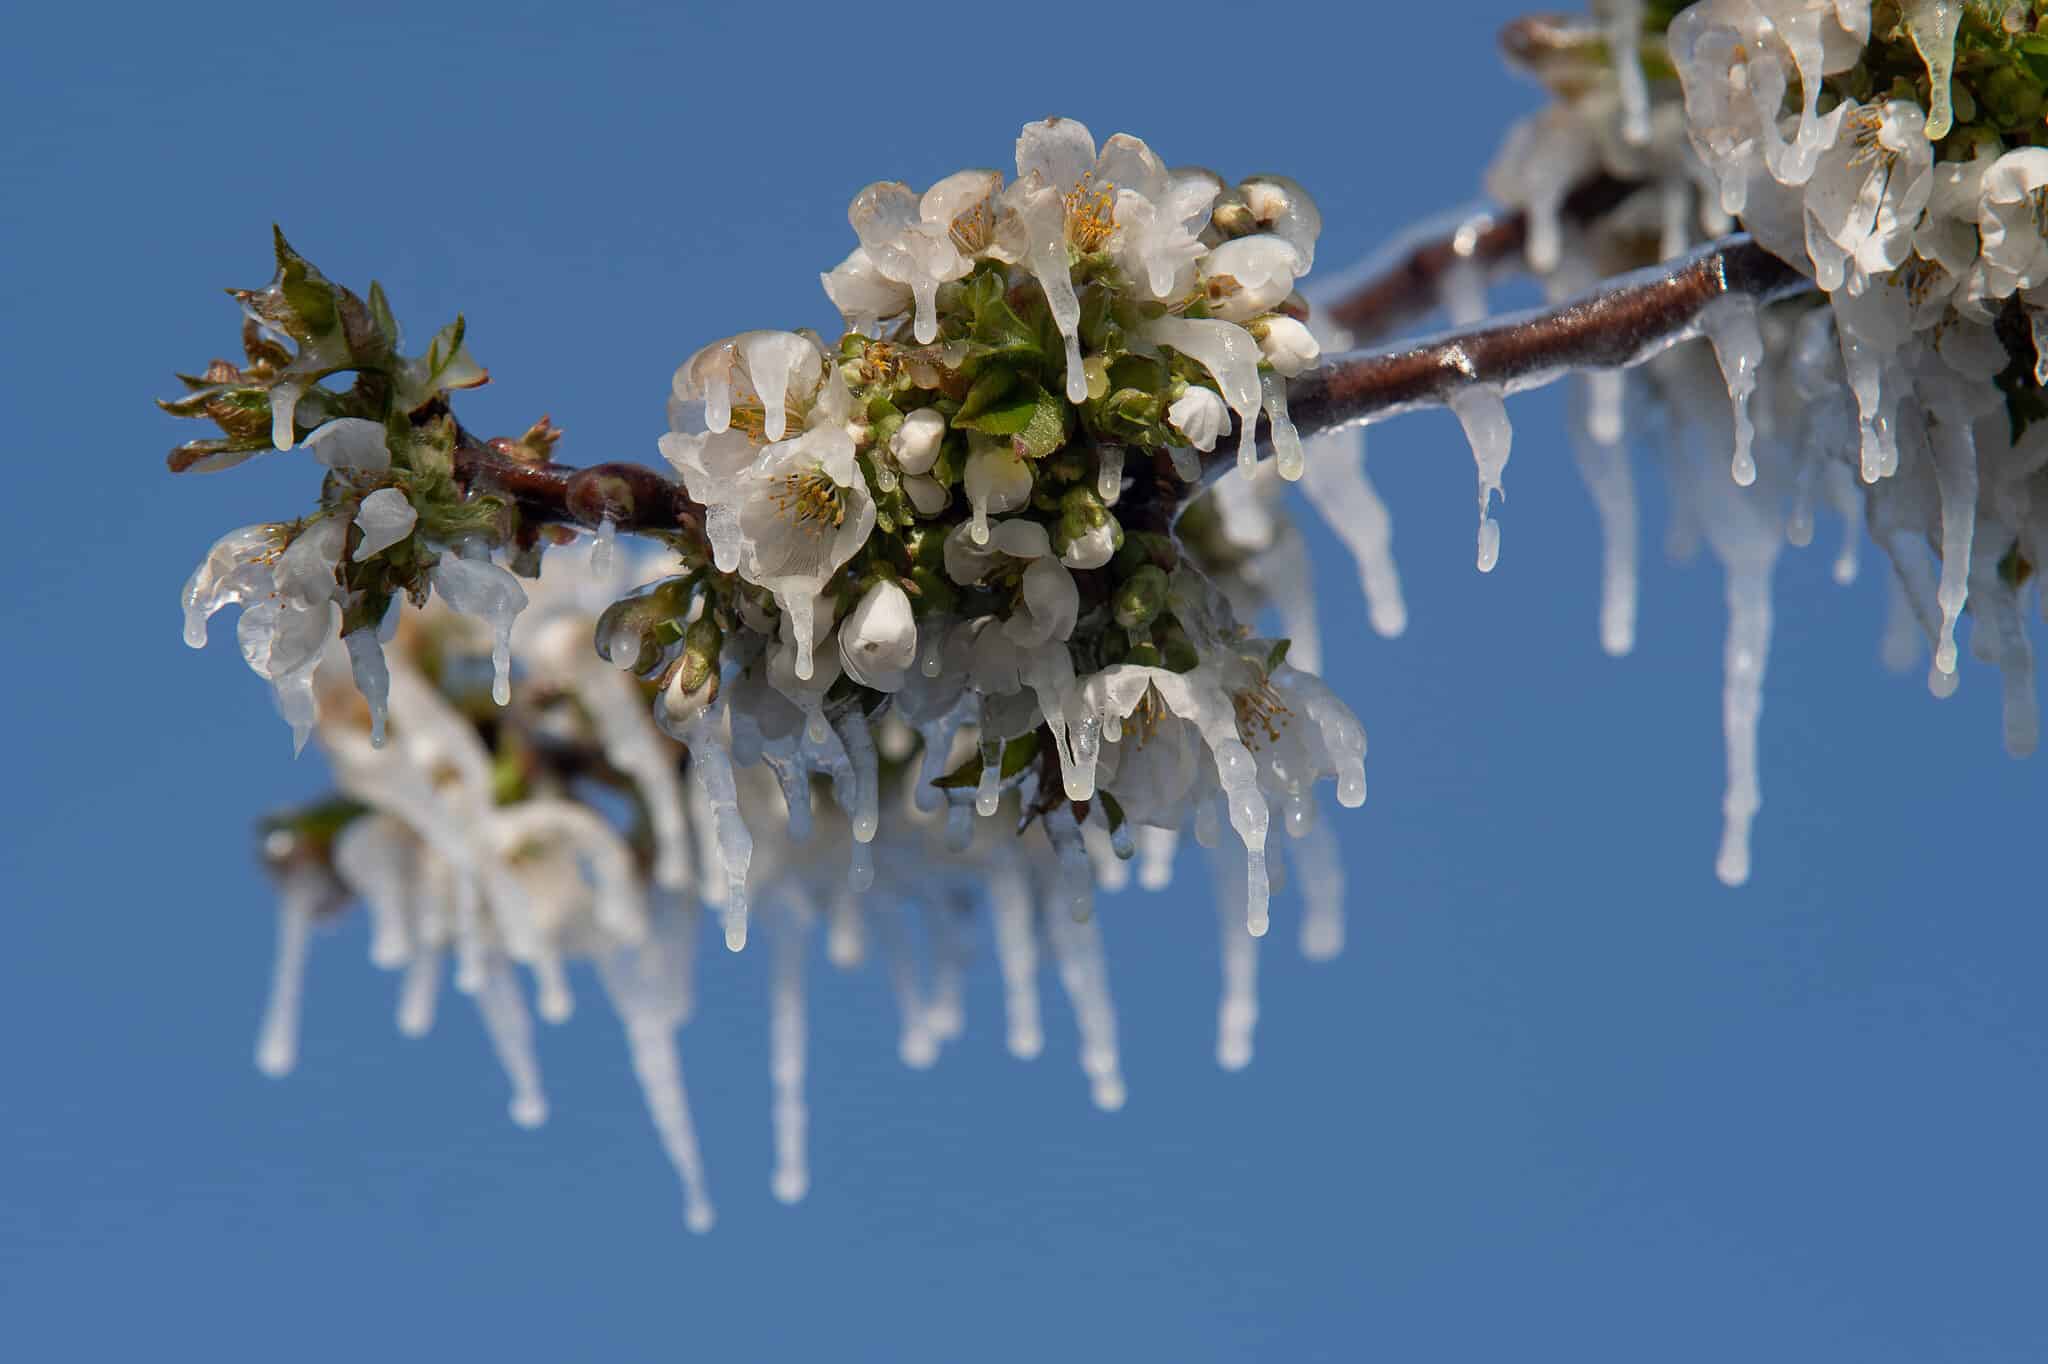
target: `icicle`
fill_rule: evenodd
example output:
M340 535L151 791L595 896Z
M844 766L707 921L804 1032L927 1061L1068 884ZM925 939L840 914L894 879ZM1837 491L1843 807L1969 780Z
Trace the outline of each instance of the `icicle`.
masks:
M1822 476L1827 485L1830 503L1843 518L1844 528L1842 540L1832 568L1832 578L1838 585L1848 586L1856 580L1859 570L1859 556L1865 521L1860 495L1856 488L1854 475L1841 463L1831 460L1823 467Z
M1201 457L1191 448L1178 446L1168 447L1168 455L1176 476L1184 483L1192 485L1200 483L1202 476Z
M1261 353L1250 333L1233 323L1216 319L1194 319L1163 317L1150 324L1149 333L1153 340L1183 353L1209 370L1225 403L1239 418L1240 437L1238 467L1247 473L1256 466L1256 419L1261 407L1258 361Z
M381 749L385 738L390 679L387 665L375 626L351 631L344 638L356 686L368 706L371 719L371 745Z
M1883 382L1885 359L1869 342L1859 339L1850 327L1838 326L1839 346L1843 360L1845 374L1856 399L1859 413L1859 452L1860 474L1864 483L1873 484L1896 468L1898 454L1896 437L1886 402Z
M310 867L287 871L280 888L277 941L270 987L256 1051L256 1064L263 1073L274 1077L289 1074L296 1064L304 977L314 917L327 892L322 873Z
M1072 725L1070 750L1062 764L1063 788L1070 800L1087 801L1094 799L1096 785L1096 773L1102 738L1102 718L1098 715L1089 713Z
M431 574L434 587L456 612L482 619L493 632L493 699L500 707L510 703L511 634L516 618L528 603L527 595L513 574L492 562L476 540L471 540L460 557L444 555Z
M1602 533L1603 549L1599 625L1602 648L1611 656L1620 657L1632 651L1636 631L1638 510L1633 472L1621 441L1627 377L1622 371L1595 371L1582 375L1572 399L1574 446L1581 474L1593 498Z
M833 899L828 918L827 954L830 961L842 970L859 965L865 959L865 934L858 896L848 890L843 890Z
M1142 825L1137 832L1137 845L1140 862L1138 884L1145 890L1156 891L1164 889L1171 883L1174 860L1180 835L1175 830Z
M1220 819L1216 803L1210 800L1201 800L1196 807L1194 821L1194 834L1197 845L1205 849L1214 848L1221 838Z
M286 451L292 449L296 440L295 427L295 409L306 389L305 384L297 381L279 381L273 385L270 391L272 414L272 439L275 450Z
M975 803L977 813L985 818L996 814L1000 799L999 782L1004 744L1000 739L988 736L985 731L979 746L982 765L977 784Z
M1760 805L1757 745L1763 681L1772 624L1769 559L1756 563L1731 562L1727 567L1726 599L1729 616L1724 656L1724 687L1723 706L1727 769L1723 837L1715 871L1724 884L1735 886L1746 883L1750 869L1750 826Z
M943 657L947 631L922 626L923 639L920 652L919 669L923 677L930 679L939 677L943 670Z
M548 1112L534 1050L532 1024L510 964L502 956L493 954L484 967L482 983L475 996L481 1018L514 1093L509 1108L512 1120L521 1127L534 1128L544 1124Z
M1750 397L1757 384L1757 369L1764 357L1764 343L1757 319L1757 309L1752 303L1727 301L1706 311L1701 322L1716 353L1733 408L1735 437L1732 472L1735 483L1746 488L1757 479L1752 451L1754 429L1749 410Z
M1097 481L1097 495L1105 505L1115 505L1121 494L1125 456L1124 446L1105 442L1097 447L1098 468Z
M1623 140L1633 146L1646 146L1651 136L1649 93L1640 57L1643 0L1609 0L1605 36L1618 83L1622 113L1621 128Z
M1253 1034L1258 1012L1256 994L1257 954L1259 930L1246 931L1249 926L1243 879L1235 875L1227 854L1218 853L1214 859L1221 944L1223 984L1218 1011L1216 1058L1220 1067L1233 1071L1245 1068L1252 1058Z
M431 1030L434 1019L441 965L441 953L439 947L423 946L417 949L407 963L401 986L397 1025L402 1036L414 1038L423 1036Z
M723 707L702 713L687 728L692 769L715 826L716 850L726 881L722 913L724 938L729 951L743 950L747 934L747 880L754 845L741 813L728 740L723 730Z
M2036 354L2034 377L2037 386L2048 386L2048 310L2030 309L2028 313L2032 340Z
M814 648L815 598L809 591L801 590L788 594L778 594L778 603L787 615L789 631L795 650L793 669L796 679L807 682L814 676Z
M935 1039L942 1043L956 1039L964 1032L964 985L969 953L960 928L973 907L972 895L956 895L959 904L931 904L926 907L926 934L933 962L933 985L926 1012L927 1026Z
M1008 1051L1019 1059L1034 1059L1043 1049L1043 1039L1037 984L1038 955L1033 909L1028 885L1015 866L1003 866L991 874L989 889L998 961L1004 984Z
M687 1099L674 1028L665 1020L637 1010L623 1017L632 1064L647 1107L665 1151L683 1186L686 1225L693 1233L709 1232L715 1221L715 1212L709 1197L702 1158Z
M1115 1018L1107 981L1098 925L1093 919L1079 920L1057 907L1044 915L1047 937L1058 967L1060 980L1074 1012L1081 1045L1081 1065L1091 1081L1091 1097L1098 1108L1112 1112L1124 1106L1127 1094L1119 1063Z
M1940 505L1941 533L1941 567L1936 599L1941 611L1941 623L1934 653L1934 666L1943 673L1954 674L1957 662L1956 627L1967 601L1969 571L1978 497L1977 451L1966 418L1945 413L1938 417L1930 413L1929 432Z
M867 716L856 706L849 710L836 727L836 731L846 751L853 775L853 805L847 810L854 840L861 845L872 841L877 831L879 819L878 761Z
M1264 410L1269 421L1276 458L1276 471L1281 479L1291 482L1300 481L1305 471L1305 457L1302 442L1289 416L1286 395L1286 380L1277 374L1261 370L1260 381Z
M602 520L590 546L588 567L591 574L598 579L610 579L613 569L617 528L615 521L607 515Z
M1100 891L1115 893L1127 888L1130 878L1130 870L1117 855L1105 819L1098 816L1094 807L1091 807L1089 820L1082 825L1081 833L1089 855L1094 881Z
M1905 27L1926 67L1930 89L1930 106L1924 132L1929 141L1939 141L1951 132L1953 120L1951 83L1954 69L1954 50L1959 23L1964 7L1963 0L1902 0L1901 6Z
M1305 908L1300 934L1300 949L1304 957L1313 961L1328 961L1341 953L1345 938L1345 872L1336 837L1326 821L1316 819L1289 846L1289 856Z
M875 872L872 849L869 844L855 841L850 846L848 877L848 886L856 892L864 892L872 888L875 878Z
M1355 561L1373 629L1384 638L1402 635L1407 622L1405 604L1391 548L1391 517L1366 475L1364 431L1357 428L1314 439L1315 456L1307 461L1302 487L1312 507L1344 544Z
M948 802L945 836L945 845L950 852L964 853L971 847L974 834L971 809L966 803Z
M1504 494L1500 480L1509 457L1512 431L1499 390L1478 386L1459 389L1449 399L1449 405L1459 421L1472 448L1478 470L1480 522L1478 540L1477 568L1482 572L1491 572L1498 560L1500 527L1488 511L1492 494Z
M938 1041L928 1026L928 1013L917 977L916 965L904 926L901 907L893 903L877 907L872 916L885 960L899 1015L899 1056L903 1064L913 1069L928 1069L937 1059Z
M807 915L792 907L781 918L775 944L770 1023L771 1039L772 1119L776 1160L771 1185L775 1198L786 1204L798 1203L806 1194L809 1182L806 1149L807 1108L805 1098L806 1036L803 972L808 933Z
M1460 253L1444 270L1439 279L1438 302L1450 326L1457 328L1467 327L1484 319L1488 311L1486 279L1484 269L1466 253ZM1463 245L1464 230L1462 226L1453 245ZM1486 225L1483 218L1478 226Z
M1094 885L1093 872L1084 841L1069 807L1066 811L1047 814L1042 821L1058 860L1057 893L1065 912L1077 921L1092 918L1094 904Z

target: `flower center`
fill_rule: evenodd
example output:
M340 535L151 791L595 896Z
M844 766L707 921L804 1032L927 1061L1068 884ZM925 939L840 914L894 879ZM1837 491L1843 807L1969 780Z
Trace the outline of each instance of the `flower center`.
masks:
M820 469L787 473L770 491L769 497L776 510L799 529L813 536L820 534L828 527L837 528L845 518L845 503L841 488Z
M1888 171L1897 159L1898 153L1880 140L1884 125L1883 112L1879 107L1860 107L1849 115L1848 122L1850 133L1856 148L1849 160L1850 166L1863 166L1876 165Z
M1265 743L1277 742L1282 728L1288 723L1291 712L1279 694L1267 683L1262 681L1255 686L1232 694L1232 701L1238 732L1248 748L1257 749Z
M1082 254L1094 253L1104 247L1115 228L1114 215L1116 187L1110 182L1094 183L1094 172L1090 170L1065 197L1067 237L1071 245Z

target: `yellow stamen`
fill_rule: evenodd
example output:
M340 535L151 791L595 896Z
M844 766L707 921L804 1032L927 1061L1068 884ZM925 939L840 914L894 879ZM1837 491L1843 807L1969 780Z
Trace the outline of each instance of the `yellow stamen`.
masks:
M818 468L785 474L779 485L772 488L768 496L776 509L800 529L814 536L823 533L827 526L835 528L842 524L845 516L845 505L841 488Z
M1106 181L1096 187L1090 170L1065 197L1066 222L1068 239L1077 251L1086 254L1102 250L1114 230L1115 184Z

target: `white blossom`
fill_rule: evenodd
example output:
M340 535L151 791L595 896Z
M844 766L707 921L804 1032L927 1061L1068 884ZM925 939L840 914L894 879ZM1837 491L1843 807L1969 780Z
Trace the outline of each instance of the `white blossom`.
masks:
M1230 425L1230 412L1223 400L1214 390L1198 385L1189 385L1181 396L1168 407L1168 420L1194 448L1206 452L1213 450L1218 440Z
M862 685L881 691L900 690L916 658L918 633L909 597L898 583L884 579L871 586L839 628L838 643L844 673Z

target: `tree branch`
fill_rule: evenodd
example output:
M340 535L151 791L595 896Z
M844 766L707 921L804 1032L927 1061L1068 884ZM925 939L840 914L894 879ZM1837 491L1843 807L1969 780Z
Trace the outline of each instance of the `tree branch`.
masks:
M1527 245L1528 221L1526 212L1518 210L1504 216L1480 215L1444 234L1417 243L1401 254L1393 263L1323 307L1324 314L1352 334L1355 344L1365 344L1386 336L1440 307L1444 279L1457 269L1475 265L1490 273L1521 259ZM1602 174L1578 183L1565 197L1560 210L1563 221L1582 225L1604 216L1643 187L1643 183Z
M1622 276L1555 308L1521 314L1395 348L1336 355L1288 383L1289 414L1303 437L1445 403L1459 392L1484 386L1505 395L1543 386L1574 370L1626 368L1641 364L1677 344L1702 335L1711 310L1722 304L1758 306L1811 289L1811 281L1741 233L1712 243L1681 262ZM1205 472L1212 477L1235 465L1236 441L1226 436L1204 459ZM1260 423L1261 453L1271 453L1270 425Z
M520 457L509 439L477 440L466 431L459 431L454 458L456 477L467 492L492 492L513 500L527 524L573 525L596 530L608 519L621 532L678 535L703 540L703 509L688 497L680 483L647 466L622 462L605 463L581 468Z

